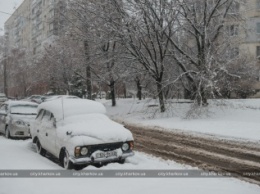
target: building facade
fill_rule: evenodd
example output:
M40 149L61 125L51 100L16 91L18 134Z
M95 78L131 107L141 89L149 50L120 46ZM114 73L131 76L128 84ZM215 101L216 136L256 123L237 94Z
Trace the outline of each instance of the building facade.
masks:
M5 33L7 40L7 46L9 50L15 47L24 48L28 49L33 55L40 52L44 42L52 40L53 37L58 35L59 23L58 21L59 17L59 4L60 0L24 0L22 4L20 5L6 22L5 25Z
M246 26L247 30L245 38L241 46L242 48L247 50L254 58L259 58L260 60L260 0L248 0L246 6L245 12L246 18Z

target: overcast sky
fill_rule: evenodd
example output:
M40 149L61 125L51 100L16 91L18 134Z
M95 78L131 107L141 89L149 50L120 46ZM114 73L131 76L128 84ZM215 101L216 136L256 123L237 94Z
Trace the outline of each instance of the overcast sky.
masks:
M2 13L2 12L6 12L11 14L13 13L15 9L13 8L17 7L16 8L24 1L22 0L0 0L0 29L4 29L4 24L6 20L10 17L10 15ZM0 35L3 35L4 34L3 30L0 30Z

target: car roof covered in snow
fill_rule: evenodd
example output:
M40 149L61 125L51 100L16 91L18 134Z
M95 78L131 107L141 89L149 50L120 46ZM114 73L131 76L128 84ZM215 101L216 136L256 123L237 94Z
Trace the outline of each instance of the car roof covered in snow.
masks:
M10 106L27 105L38 106L38 104L33 102L23 101L19 101L9 100L4 103L9 105Z
M86 114L97 113L105 114L106 110L103 104L91 100L81 99L76 99L60 98L55 100L44 102L38 106L38 112L42 109L46 110L52 113L57 120L60 120L67 117Z

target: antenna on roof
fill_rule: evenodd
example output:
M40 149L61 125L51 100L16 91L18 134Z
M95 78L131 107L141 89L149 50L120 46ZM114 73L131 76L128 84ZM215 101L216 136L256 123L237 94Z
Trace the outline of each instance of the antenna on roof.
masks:
M64 107L63 96L61 96L62 109L63 119L64 121Z

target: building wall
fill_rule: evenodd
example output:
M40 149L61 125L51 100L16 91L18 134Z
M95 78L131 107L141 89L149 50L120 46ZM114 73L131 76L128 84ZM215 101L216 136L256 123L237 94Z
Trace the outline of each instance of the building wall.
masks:
M10 17L5 24L5 30L7 37L7 46L9 50L14 47L23 47L28 49L34 55L40 52L44 42L48 41L50 39L55 35L57 35L57 23L56 21L57 17L55 17L57 10L56 8L58 3L61 0L24 0L23 2Z
M241 46L243 49L248 51L252 57L257 58L257 47L259 47L260 49L260 0L247 0L247 2L246 7L244 11L246 19L246 30L247 30L245 39Z
M30 48L30 33L31 29L30 20L30 12L31 0L24 0L24 1L16 10L10 18L6 21L5 26L5 33L7 36L7 46L8 50L9 50L14 47L23 47Z

